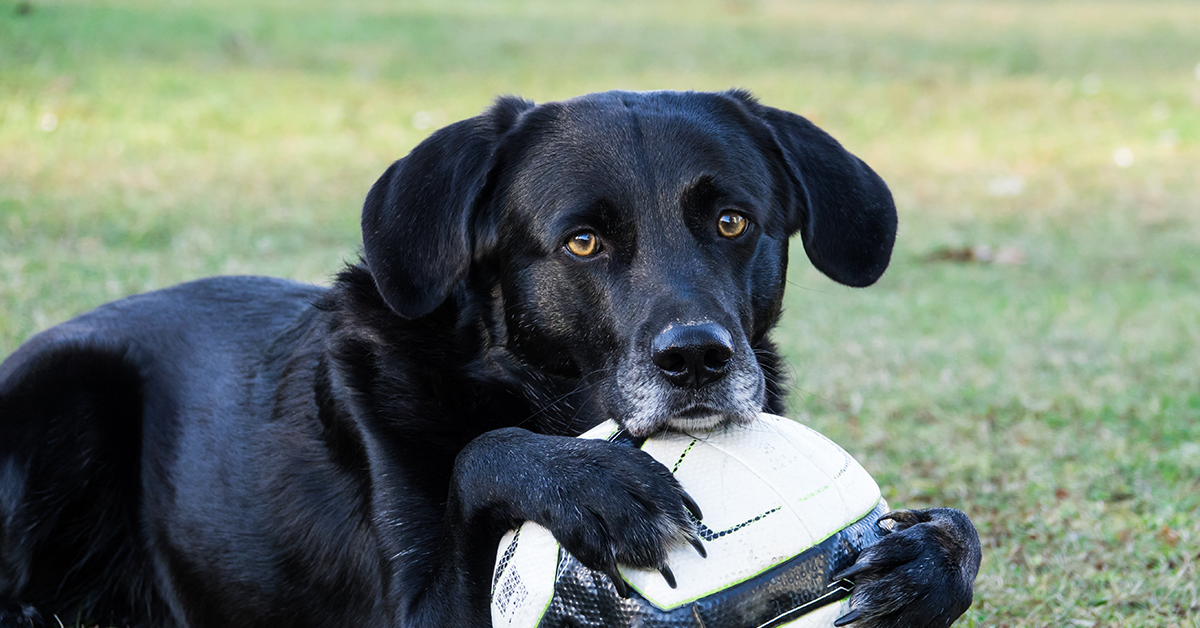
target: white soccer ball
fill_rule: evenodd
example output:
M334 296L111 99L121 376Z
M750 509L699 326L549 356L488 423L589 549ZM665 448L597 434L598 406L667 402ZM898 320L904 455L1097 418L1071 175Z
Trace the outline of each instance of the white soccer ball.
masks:
M831 575L853 564L859 552L881 536L874 522L888 509L874 480L845 450L815 431L786 418L764 413L755 423L688 435L668 432L646 440L640 447L670 469L704 512L698 528L708 554L706 559L686 545L669 554L668 563L678 583L672 589L659 572L619 567L631 596L623 599L605 574L587 569L560 547L548 530L528 521L501 539L492 585L492 621L495 628L548 628L564 626L619 626L723 628L827 628L845 612L850 583L830 583ZM624 433L608 421L585 433L581 438L620 439Z

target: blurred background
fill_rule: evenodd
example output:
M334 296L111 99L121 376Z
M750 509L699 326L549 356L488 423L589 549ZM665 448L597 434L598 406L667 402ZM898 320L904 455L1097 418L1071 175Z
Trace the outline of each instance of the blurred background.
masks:
M358 208L375 177L434 129L479 112L498 94L516 94L540 102L606 89L750 89L766 103L806 115L871 165L892 185L902 223L892 267L876 287L855 291L826 280L795 247L784 319L776 335L792 382L791 415L833 437L865 463L894 507L956 506L972 515L984 540L985 559L966 626L1196 626L1200 612L1200 114L1200 3L1157 1L817 1L749 0L645 1L0 0L0 357L35 332L111 299L215 273L268 274L324 283L359 251Z

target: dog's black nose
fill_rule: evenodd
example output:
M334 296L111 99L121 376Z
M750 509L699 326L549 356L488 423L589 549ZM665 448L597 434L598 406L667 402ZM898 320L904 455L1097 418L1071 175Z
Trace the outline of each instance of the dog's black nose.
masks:
M720 379L725 375L728 363L733 355L732 337L728 330L715 322L669 326L651 341L652 360L666 378L674 384L681 387L698 388Z

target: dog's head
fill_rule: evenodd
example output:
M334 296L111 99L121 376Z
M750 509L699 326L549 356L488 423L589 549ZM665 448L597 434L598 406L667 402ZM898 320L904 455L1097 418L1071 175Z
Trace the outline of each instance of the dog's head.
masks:
M766 403L766 381L755 348L760 348L779 314L785 279L788 237L799 231L811 262L826 275L846 285L865 286L875 282L888 265L896 228L896 212L886 184L867 166L802 117L762 105L745 93L609 92L541 105L504 97L483 114L439 130L390 167L368 194L362 219L365 260L384 299L397 314L408 319L425 316L449 300L483 302L491 347L540 372L584 381L608 415L639 436L666 428L703 428L722 421L751 421Z

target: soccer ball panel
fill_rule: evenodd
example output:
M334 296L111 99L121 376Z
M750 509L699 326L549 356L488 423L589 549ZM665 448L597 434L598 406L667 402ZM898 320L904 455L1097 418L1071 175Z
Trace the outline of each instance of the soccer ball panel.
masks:
M492 585L492 616L494 628L536 627L554 594L557 573L554 567L558 561L560 547L549 530L537 524L526 522L516 530L508 532L501 540Z
M668 467L701 508L706 518L697 524L709 556L704 559L687 547L670 554L669 563L679 585L673 590L656 571L621 569L631 586L659 608L670 609L706 596L764 571L795 556L866 515L880 502L879 488L861 466L843 450L818 433L786 418L764 414L754 424L694 435L667 434L647 440L641 448Z

